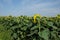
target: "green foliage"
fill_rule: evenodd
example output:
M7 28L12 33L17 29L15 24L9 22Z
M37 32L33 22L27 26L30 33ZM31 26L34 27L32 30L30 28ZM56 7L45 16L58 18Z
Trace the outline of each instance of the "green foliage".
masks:
M44 40L49 40L49 38L50 34L49 36L50 33L48 29L47 29L43 30L43 31L38 33L40 37L44 38Z
M3 31L5 32L1 32L0 35L0 40L11 40L11 36L10 38L11 34L10 36L10 31Z
M34 18L33 17L21 16L17 17L7 16L3 16L1 17L0 18L0 40L60 40L60 18L58 17L40 17L42 18L37 17L36 19L36 23L33 22ZM58 14L58 16L59 16L59 15Z

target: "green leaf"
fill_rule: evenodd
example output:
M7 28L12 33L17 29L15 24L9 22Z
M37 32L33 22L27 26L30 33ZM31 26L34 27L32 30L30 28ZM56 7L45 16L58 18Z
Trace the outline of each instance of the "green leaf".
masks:
M48 22L47 25L49 26L53 26L53 22Z
M0 25L0 32L3 31L5 31L5 27L2 25Z
M11 31L10 30L8 31L0 32L0 40L11 40Z
M54 30L55 29L59 29L55 26L52 26Z
M50 30L47 29L43 30L43 31L38 33L39 36L43 38L45 39L43 40L49 40L49 31Z
M35 40L36 40L36 38L32 39Z
M16 32L15 34L14 32L13 37L16 39L18 37Z
M26 29L27 31L27 26L25 26L20 29L25 31Z
M32 36L33 34L38 32L38 30L34 30L36 31L32 32L26 36Z
M35 30L35 29L39 28L39 26L35 26L31 28L31 30Z
M51 38L54 40L59 40L59 36L58 36L56 31L52 31L51 34Z

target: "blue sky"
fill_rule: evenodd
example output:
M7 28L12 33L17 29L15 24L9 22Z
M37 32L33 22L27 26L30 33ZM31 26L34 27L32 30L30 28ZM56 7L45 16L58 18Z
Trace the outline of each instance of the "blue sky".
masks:
M31 16L37 13L42 15L43 16L55 16L56 14L60 14L60 0L0 0L0 16L5 16L10 15L17 16L24 15Z

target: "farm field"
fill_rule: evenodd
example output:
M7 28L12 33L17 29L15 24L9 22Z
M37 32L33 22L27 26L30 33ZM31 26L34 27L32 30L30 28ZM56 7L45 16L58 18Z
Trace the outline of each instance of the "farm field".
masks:
M54 17L47 17L38 15L30 16L32 17L28 16L24 16L20 15L22 16L16 16L18 17L12 16L0 16L0 40L60 40L60 15L58 15Z

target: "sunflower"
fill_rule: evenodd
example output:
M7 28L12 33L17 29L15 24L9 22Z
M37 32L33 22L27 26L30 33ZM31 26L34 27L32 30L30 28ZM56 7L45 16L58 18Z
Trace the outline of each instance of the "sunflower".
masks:
M35 14L34 17L34 23L36 23L36 18L38 17L42 18L41 17L39 14Z

